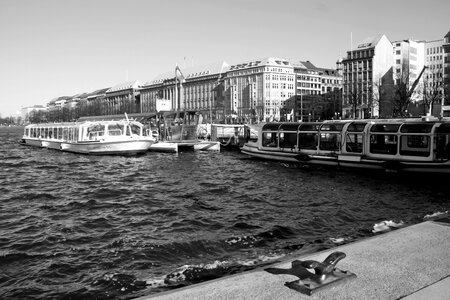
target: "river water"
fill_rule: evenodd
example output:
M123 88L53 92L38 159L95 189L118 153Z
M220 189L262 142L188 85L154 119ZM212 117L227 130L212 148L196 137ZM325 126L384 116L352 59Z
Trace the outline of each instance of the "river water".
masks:
M80 155L19 145L23 127L0 128L0 299L131 299L244 271L281 259L286 255L317 251L372 236L375 224L387 220L405 226L424 221L432 215L448 211L450 207L450 192L448 178L359 172L345 170L313 168L251 159L235 150L212 153L186 151L176 154L150 152L136 157Z

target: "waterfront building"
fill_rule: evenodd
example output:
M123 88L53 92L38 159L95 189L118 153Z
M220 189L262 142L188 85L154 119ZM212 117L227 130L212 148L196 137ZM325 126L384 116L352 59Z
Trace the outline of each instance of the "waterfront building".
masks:
M22 107L21 110L20 115L23 123L30 123L30 116L34 113L39 112L37 113L42 113L47 111L47 107L42 105L32 105L34 106Z
M156 114L158 111L157 106L158 102L164 101L169 103L164 110L182 114L185 112L191 115L200 115L207 120L219 120L224 118L224 101L222 81L230 66L225 62L211 64L186 68L176 67L172 71L161 74L151 81L144 84L140 89L142 108L142 113Z
M425 42L407 40L397 41L393 42L393 65L394 81L397 83L401 81L406 83L407 88L411 88L413 84L419 76L425 66L424 57ZM415 102L423 100L423 96L422 89L424 81L424 77L422 76L417 86L411 96L411 101Z
M293 102L294 113L297 120L309 121L314 120L322 120L326 119L339 118L341 114L341 106L342 98L341 94L342 84L342 77L339 73L338 69L319 68L308 61L291 61L296 75L296 95Z
M392 115L392 108L388 106L389 92L390 87L392 90L393 78L392 70L393 66L393 45L385 35L378 35L376 36L367 38L360 43L356 48L347 52L347 57L342 60L343 80L343 96L342 113L344 118L367 118Z
M105 96L102 102L102 108L101 115L111 115L129 113L141 113L140 88L142 85L140 81L136 80L134 81L130 81L118 84L112 87L105 92Z
M322 93L322 80L318 69L309 61L290 61L294 69L295 77L295 92L294 113L297 120L309 121L317 119L317 116L320 116L321 112L324 108L322 104L321 97L317 96Z
M439 116L442 114L441 110L443 98L443 76L444 66L443 45L444 39L438 39L440 40L426 41L425 44L425 61L427 68L424 74L424 88L423 86L424 99L430 107L428 108L425 107L423 114L430 113L435 116Z
M254 122L284 119L289 112L285 108L287 100L295 95L295 76L293 67L290 62L284 59L276 58L269 58L247 61L242 63L231 65L224 79L224 113L227 118L236 122Z
M47 104L47 120L45 121L54 122L60 122L64 120L69 120L67 119L63 119L65 115L66 116L68 117L68 110L67 106L69 102L72 98L72 96L61 96L50 100Z
M319 72L321 76L322 84L322 90L321 94L323 99L326 104L326 114L328 119L331 111L332 118L337 119L341 118L342 112L342 82L343 80L342 75L340 72L339 66L337 63L336 69L318 68Z
M86 101L79 104L83 107L81 107L81 115L84 116L97 116L102 114L102 105L105 101L106 93L110 88L110 87L106 88L105 88L97 90L87 94Z
M443 82L444 86L443 89L444 93L443 98L442 115L445 117L450 117L450 31L445 35L442 47L443 49Z

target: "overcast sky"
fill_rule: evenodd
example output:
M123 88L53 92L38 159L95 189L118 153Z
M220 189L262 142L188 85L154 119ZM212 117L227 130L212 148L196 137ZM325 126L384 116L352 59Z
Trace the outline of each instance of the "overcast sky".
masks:
M55 97L76 94L113 86L128 80L150 81L160 73L171 71L177 63L181 66L201 65L224 61L230 64L266 57L274 57L310 61L317 66L334 68L336 61L350 49L352 40L354 46L367 37L382 33L392 41L410 38L418 40L441 40L450 29L450 1L446 0L308 0L114 0L0 0L0 115L4 117L15 114L22 107L38 104L44 105Z

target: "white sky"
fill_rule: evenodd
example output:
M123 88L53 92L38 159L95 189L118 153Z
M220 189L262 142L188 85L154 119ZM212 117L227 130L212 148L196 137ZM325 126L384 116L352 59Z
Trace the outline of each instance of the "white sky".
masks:
M450 29L450 1L445 0L271 0L71 0L0 0L0 116L14 115L22 107L46 103L55 97L76 94L113 86L129 79L147 82L161 73L170 71L178 63L181 67L225 61L230 64L266 57L275 57L310 61L317 66L334 68L339 56L345 56L351 45L351 35L354 46L367 37L382 33L392 41L403 39L432 40L442 39Z

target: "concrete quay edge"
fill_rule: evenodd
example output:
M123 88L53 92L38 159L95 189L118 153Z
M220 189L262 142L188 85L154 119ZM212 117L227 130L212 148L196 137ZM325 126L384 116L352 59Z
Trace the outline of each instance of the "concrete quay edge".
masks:
M281 262L261 268L178 289L136 298L140 300L155 299L295 299L397 299L416 300L425 298L429 300L438 299L450 299L450 224L436 220L416 224L316 253L297 256L289 256ZM310 296L286 287L284 283L298 280L298 277L287 274L273 274L264 270L269 267L287 269L291 268L291 262L295 260L310 260L323 261L327 256L337 250L345 253L346 257L337 264L338 269L354 273L357 277L344 283L323 289Z

